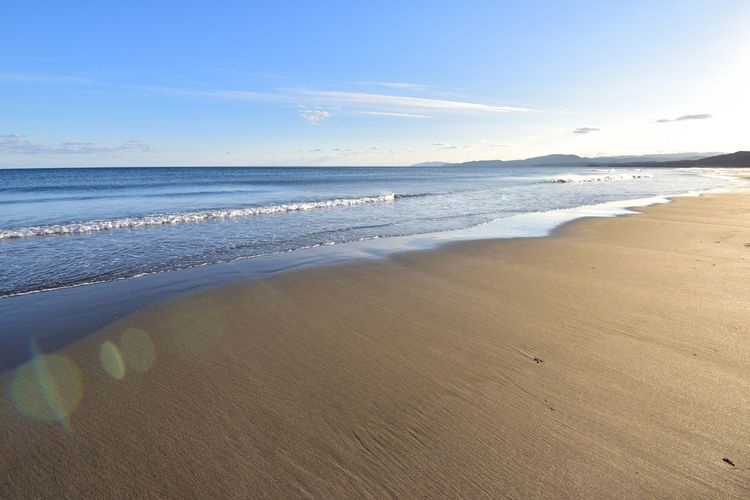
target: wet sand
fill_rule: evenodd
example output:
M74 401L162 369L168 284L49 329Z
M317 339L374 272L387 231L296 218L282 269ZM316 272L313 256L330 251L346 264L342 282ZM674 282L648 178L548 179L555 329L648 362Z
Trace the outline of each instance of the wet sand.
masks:
M549 238L459 243L434 251L402 253L393 258L306 269L171 301L128 317L58 352L0 376L0 497L275 497L320 496L537 497L750 496L750 192L679 199L670 205L641 209L646 215L576 221Z

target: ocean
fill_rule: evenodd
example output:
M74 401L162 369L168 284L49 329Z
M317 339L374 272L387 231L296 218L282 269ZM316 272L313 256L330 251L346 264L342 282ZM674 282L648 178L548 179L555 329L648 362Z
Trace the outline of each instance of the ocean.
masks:
M293 252L307 248L392 237L464 230L521 214L542 214L550 211L617 201L678 194L732 186L734 179L706 170L573 168L569 167L517 168L445 166L441 167L303 168L126 168L0 169L0 297L117 280L205 265Z

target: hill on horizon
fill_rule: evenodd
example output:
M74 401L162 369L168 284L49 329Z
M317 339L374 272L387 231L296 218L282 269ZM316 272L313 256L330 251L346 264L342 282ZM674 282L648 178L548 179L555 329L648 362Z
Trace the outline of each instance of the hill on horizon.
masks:
M718 167L750 167L750 151L738 151L730 154L712 153L686 153L634 155L602 157L583 157L572 154L553 154L517 160L480 160L456 163L440 162L425 162L416 164L411 166L483 166L487 167L552 166L569 166L648 167Z

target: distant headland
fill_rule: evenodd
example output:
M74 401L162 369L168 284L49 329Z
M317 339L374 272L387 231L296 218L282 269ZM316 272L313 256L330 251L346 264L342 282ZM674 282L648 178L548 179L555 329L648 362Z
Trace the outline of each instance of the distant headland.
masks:
M750 167L750 151L738 151L730 154L706 153L685 153L595 157L583 157L572 154L554 154L518 160L485 160L456 163L440 162L425 162L416 164L411 166L460 166L510 167L565 166L620 167L645 167L649 168L662 167L676 168L681 167Z

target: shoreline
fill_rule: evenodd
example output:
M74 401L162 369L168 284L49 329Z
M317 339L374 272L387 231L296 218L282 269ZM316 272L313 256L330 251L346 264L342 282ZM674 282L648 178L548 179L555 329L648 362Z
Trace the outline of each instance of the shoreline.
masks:
M550 237L460 242L429 251L401 252L388 258L308 268L170 300L123 319L43 360L58 392L56 413L33 404L34 384L8 372L0 375L5 390L0 421L0 442L4 443L0 495L267 496L677 496L747 496L750 491L747 408L750 404L750 310L747 305L747 265L750 260L750 194L746 190L688 198L641 209L643 217L585 218L562 225Z
M502 240L551 237L566 224L587 218L614 217L637 214L639 208L670 203L676 199L743 189L743 184L732 187L637 199L621 200L545 212L530 212L490 221L479 226L456 230L349 242L330 246L317 246L284 253L245 258L230 262L212 264L112 280L83 284L0 297L0 321L11 334L4 337L0 354L0 373L17 367L33 355L30 339L41 352L56 351L128 315L160 303L222 287L314 267L334 265L371 259L387 259L401 252L438 250L443 246L458 242Z

